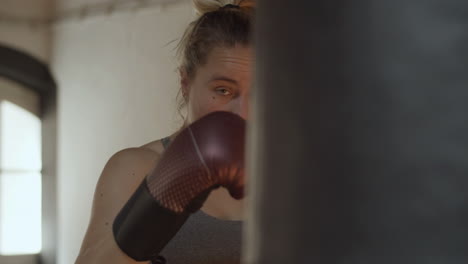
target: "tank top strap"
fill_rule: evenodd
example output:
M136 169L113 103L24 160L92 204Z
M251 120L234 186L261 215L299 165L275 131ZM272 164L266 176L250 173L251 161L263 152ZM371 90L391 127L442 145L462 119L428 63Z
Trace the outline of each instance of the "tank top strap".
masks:
M162 138L161 141L163 145L164 148L167 149L171 141L170 136L164 138Z

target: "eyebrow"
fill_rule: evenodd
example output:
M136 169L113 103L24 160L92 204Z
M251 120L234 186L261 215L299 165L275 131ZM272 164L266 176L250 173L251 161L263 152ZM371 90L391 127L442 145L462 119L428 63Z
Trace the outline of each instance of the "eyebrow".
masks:
M220 75L216 75L212 78L211 78L209 82L216 81L226 81L237 85L238 83L237 81L228 77Z

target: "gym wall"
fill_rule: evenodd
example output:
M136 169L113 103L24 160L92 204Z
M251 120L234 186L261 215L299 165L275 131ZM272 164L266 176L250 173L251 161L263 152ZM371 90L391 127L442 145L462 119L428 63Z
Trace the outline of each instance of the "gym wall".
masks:
M162 8L155 7L129 11L113 12L103 15L85 17L81 19L68 19L54 25L52 29L52 67L59 87L58 102L58 231L57 264L73 263L77 255L89 221L93 196L96 183L107 160L116 152L125 148L139 146L167 135L179 127L180 119L176 109L176 97L178 86L178 80L174 48L185 27L192 17L192 9L189 1L173 1L173 3ZM97 3L97 1L56 1L56 8L59 12L84 5Z

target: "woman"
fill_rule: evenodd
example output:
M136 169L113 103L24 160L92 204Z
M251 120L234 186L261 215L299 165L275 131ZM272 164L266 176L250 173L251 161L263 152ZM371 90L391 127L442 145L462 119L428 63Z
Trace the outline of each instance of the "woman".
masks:
M168 155L171 149L175 154L185 152L175 149L176 142L184 134L193 133L189 128L198 123L218 122L207 121L206 116L220 111L229 112L248 120L248 103L253 74L253 50L251 38L251 26L253 15L253 1L238 1L193 0L199 16L187 29L180 44L180 52L182 59L180 67L180 89L188 115L181 129L168 137L147 144L141 147L122 150L111 157L104 169L97 184L90 223L76 263L80 264L105 263L119 264L128 263L142 263L123 251L126 241L117 241L113 229L113 223L118 220L128 203L145 180L152 177L160 177L155 172L164 160L172 160ZM234 194L236 186L229 189L223 188L215 188L204 197L199 205L181 228L160 253L161 257L157 259L151 259L153 263L178 263L220 263L227 264L240 262L240 247L241 227L244 208L243 195ZM201 134L200 140L211 141L211 136ZM225 132L234 131L230 128L225 128ZM229 142L217 143L229 145Z

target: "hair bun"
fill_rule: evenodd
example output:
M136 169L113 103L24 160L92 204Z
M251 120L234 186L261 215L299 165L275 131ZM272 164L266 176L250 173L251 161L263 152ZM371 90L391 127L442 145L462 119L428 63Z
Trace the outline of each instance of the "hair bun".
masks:
M249 8L254 7L254 1L252 0L193 0L194 7L197 15L201 16L206 13L216 11L220 9L222 7L229 4L236 5L240 6L241 8L243 7L247 7Z

